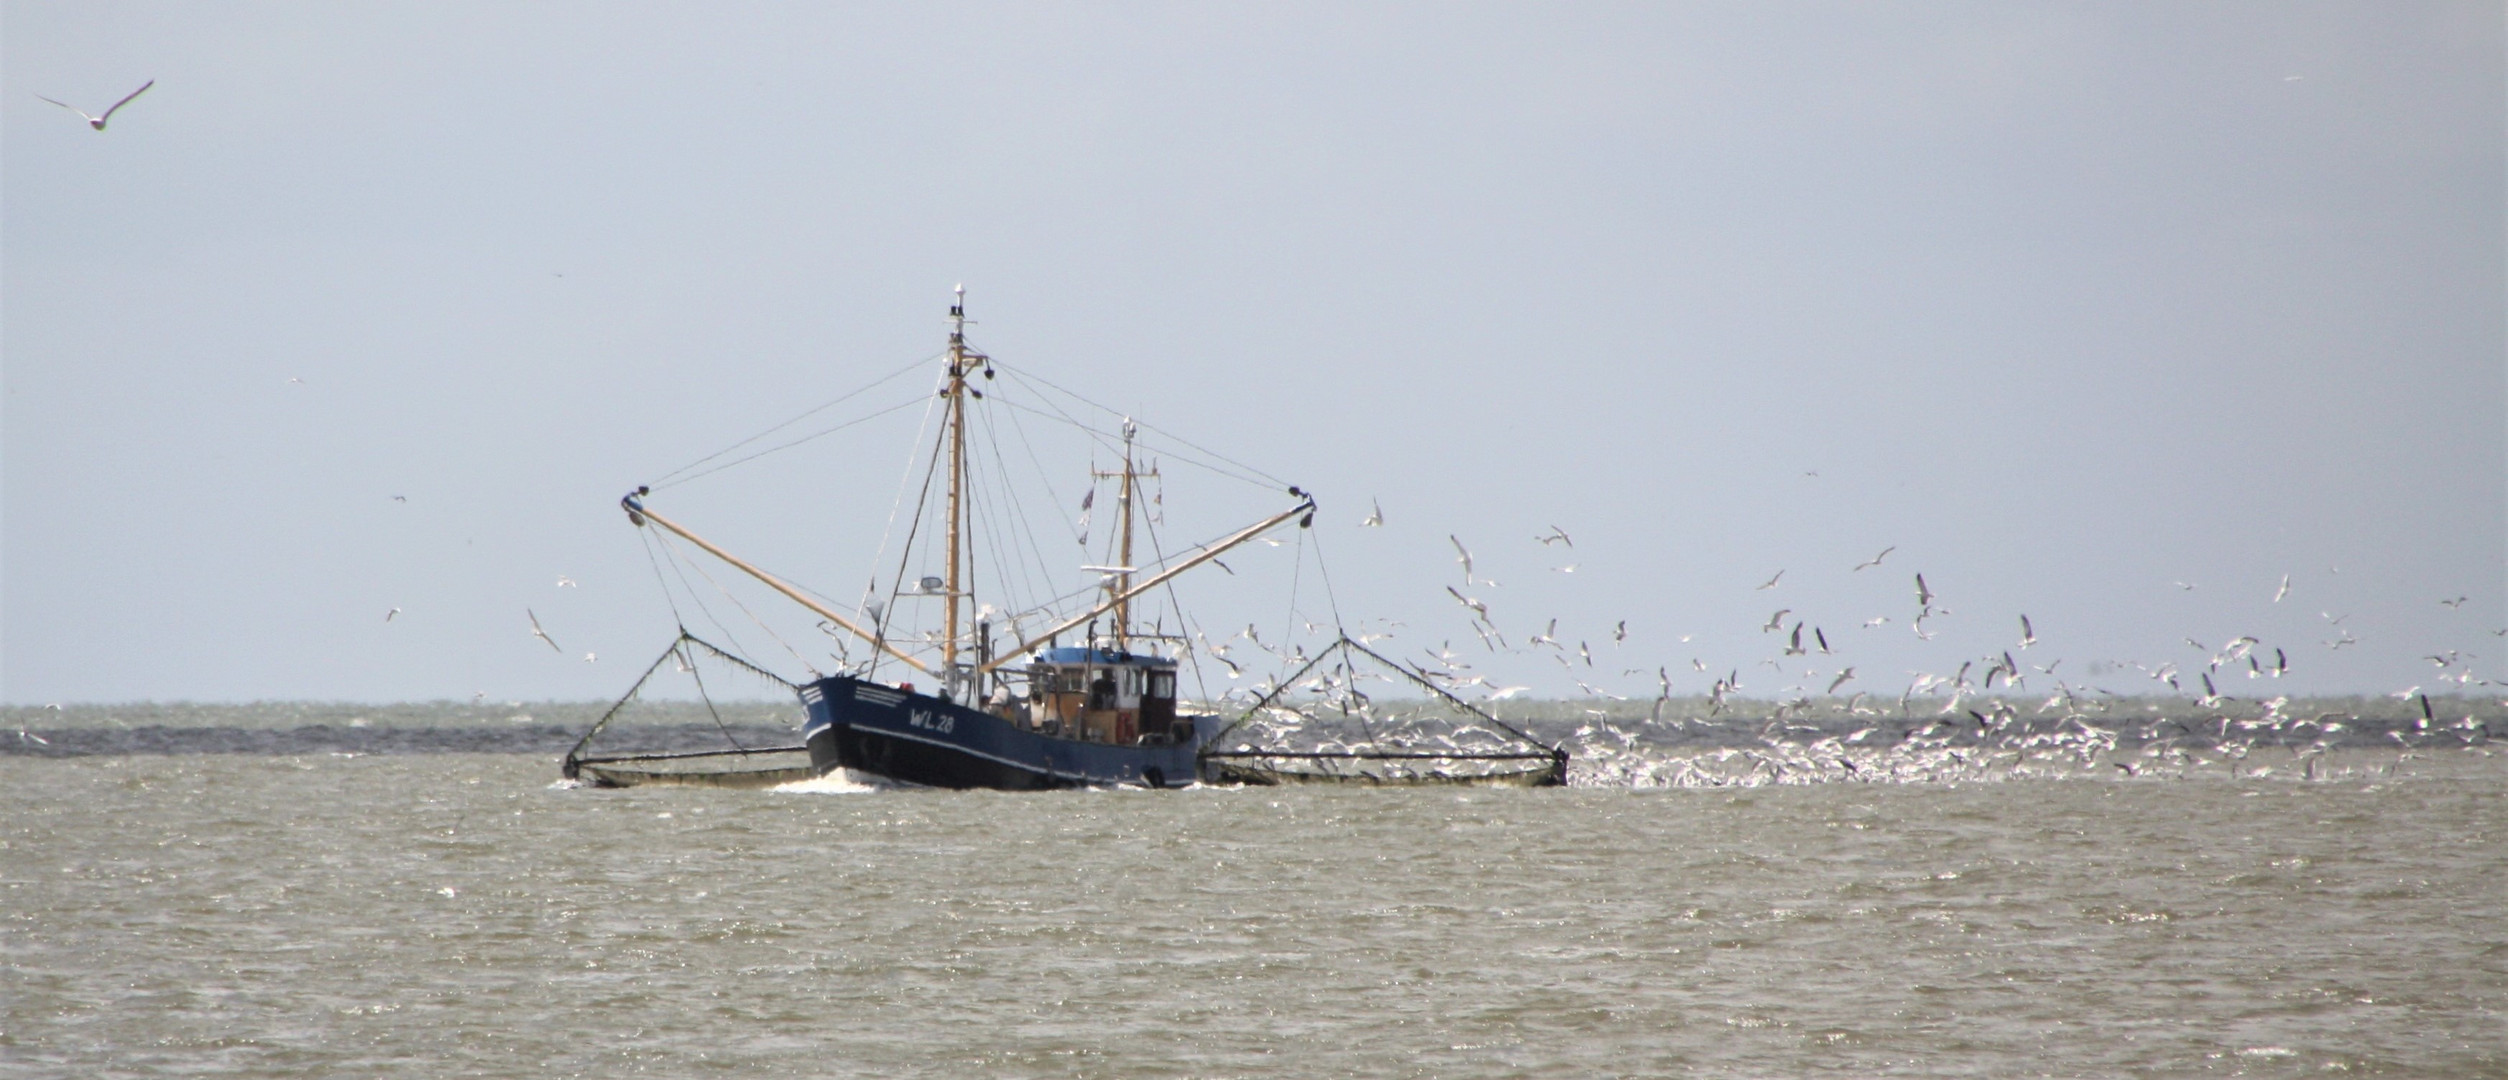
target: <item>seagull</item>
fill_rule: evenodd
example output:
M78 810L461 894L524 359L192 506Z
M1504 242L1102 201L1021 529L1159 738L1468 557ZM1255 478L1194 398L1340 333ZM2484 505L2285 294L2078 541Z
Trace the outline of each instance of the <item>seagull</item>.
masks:
M1762 628L1763 632L1773 632L1782 628L1782 622L1785 616L1790 613L1792 609L1780 609L1772 615L1767 623Z
M396 615L400 613L403 609L399 607L392 607L387 613L385 620L387 622L391 621Z
M2439 601L2440 605L2451 609L2458 608L2470 598L2468 596L2461 596L2451 599L2443 599Z
M1569 547L1574 548L1572 540L1563 530L1552 524L1550 534L1535 537L1536 540L1546 546L1555 543L1566 543Z
M1856 572L1866 568L1879 566L1886 556L1895 550L1895 544L1884 549L1870 560L1859 564L1852 569Z
M1627 635L1626 620L1620 620L1617 624L1614 631L1613 639L1615 643L1624 642Z
M1447 586L1447 591L1451 594L1464 606L1473 611L1483 620L1487 620L1488 612L1484 603L1474 598L1467 597L1451 586Z
M1375 500L1371 498L1371 504L1374 508L1374 512L1361 522L1361 527L1380 527L1384 524L1380 504Z
M531 623L531 634L549 644L552 649L561 653L565 651L549 637L537 622L535 614L528 607L525 612Z
M2273 603L2279 603L2286 597L2290 588L2290 578L2289 574L2284 574L2281 579L2279 587L2273 599Z
M597 661L597 654L592 652L587 652L583 658L585 662L590 663Z
M2019 616L2023 632L2023 636L2019 643L2019 647L2024 650L2037 642L2028 616L2024 613Z
M1825 635L1819 627L1814 626L1814 635L1822 654L1827 655L1832 653L1832 649L1825 639Z
M1936 595L1931 593L1921 574L1917 572L1915 579L1920 607L1929 607Z
M1448 538L1458 552L1458 561L1466 571L1466 584L1471 583L1473 572L1473 561L1470 553L1452 533Z
M577 583L569 577L561 576L556 581L556 587L577 587Z
M1849 666L1840 673L1828 686L1827 693L1834 694L1838 687L1855 677L1854 667Z
M2196 585L2182 581L2176 581L2172 583L2183 591L2192 591L2196 589Z
M395 503L406 503L408 498L404 495L395 495L391 497Z
M1775 588L1785 571L1781 568L1777 573L1761 585L1756 587L1755 591L1761 591Z
M86 120L92 129L101 132L105 130L108 121L113 114L152 86L154 81L152 79L141 87L118 101L100 116L92 116L79 109L64 102L38 95L41 99L74 112Z

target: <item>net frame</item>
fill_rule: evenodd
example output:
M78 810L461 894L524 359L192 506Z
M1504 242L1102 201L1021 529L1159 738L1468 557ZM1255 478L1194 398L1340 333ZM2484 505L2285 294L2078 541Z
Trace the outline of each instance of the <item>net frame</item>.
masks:
M1381 786L1465 785L1472 786L1557 786L1565 784L1569 755L1563 744L1549 745L1438 685L1425 670L1389 658L1344 634L1269 689L1241 714L1207 740L1201 755L1205 774L1219 780L1253 784L1336 783ZM1372 700L1358 687L1357 661L1361 659L1440 703L1507 737L1489 749L1449 746L1435 751L1386 746L1414 732L1380 732ZM1332 750L1248 746L1224 750L1225 740L1269 713L1285 711L1300 718L1299 727L1317 717L1285 701L1288 694L1310 684L1309 675L1338 656L1341 663L1323 675L1324 704L1338 709L1343 720L1356 722L1367 747ZM1349 673L1346 678L1333 678L1335 671ZM1402 721L1418 728L1419 718Z

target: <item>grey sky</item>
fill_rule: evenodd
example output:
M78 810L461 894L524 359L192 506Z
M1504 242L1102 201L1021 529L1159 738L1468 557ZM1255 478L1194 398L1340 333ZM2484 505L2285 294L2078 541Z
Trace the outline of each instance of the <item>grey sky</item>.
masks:
M1781 690L1760 625L1779 606L1814 618L1876 693L2013 644L2025 611L2042 639L2029 660L2201 664L2194 648L2249 633L2292 657L2282 692L2437 687L2429 653L2468 652L2485 679L2508 669L2508 348L2503 311L2503 18L2496 4L937 6L467 4L198 6L12 2L0 9L0 650L5 701L609 697L670 637L671 620L617 494L938 348L950 286L963 281L992 354L1321 492L1318 539L1349 620L1401 620L1399 645L1468 642L1448 533L1473 545L1500 625L1602 642L1626 618L1613 687L1650 693L1659 663L1690 693L1737 666L1750 693ZM795 576L832 586L866 577L904 448L876 440L789 455L664 494L679 517ZM1214 628L1283 616L1228 585L1196 613ZM98 134L36 94L99 109L151 77L159 83ZM1917 570L1951 610L1930 642L1907 631ZM1501 661L1548 695L1572 689L1546 659ZM1248 521L1278 500L1214 487ZM526 607L570 650L561 657L527 635ZM1576 536L1574 555L1532 541L1554 524ZM2125 692L2154 686L2132 670L2093 681ZM1356 529L1376 498L1389 525Z

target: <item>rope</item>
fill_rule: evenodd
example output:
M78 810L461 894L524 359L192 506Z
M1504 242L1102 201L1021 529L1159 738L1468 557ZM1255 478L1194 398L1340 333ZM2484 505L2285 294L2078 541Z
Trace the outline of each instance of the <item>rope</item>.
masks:
M672 480L658 481L648 486L659 489L678 485L764 457L870 421L911 406L922 399L917 397L797 439Z
M784 648L808 671L818 675L818 670L812 662L804 656L770 626L742 603L738 597L691 560L678 558L674 552L675 562L685 562L696 567L697 573L706 580L727 600L732 603L775 643ZM728 627L722 625L719 619L715 619L716 625L724 631L726 638L737 643Z
M1234 474L1234 478L1261 485L1284 487L1288 484L1258 468L1235 461L1165 430L1136 420L1136 427L1154 432L1192 450L1218 460L1253 476ZM1100 404L1082 395L1062 387L1038 375L1014 373L1014 377L1023 379L1031 378L1047 387L1109 415L1122 415L1120 411ZM1191 462L1197 465L1225 475L1233 475L1205 462ZM1101 434L1076 420L1070 420L1066 413L1066 420L1095 434Z
M681 655L702 700L718 728L735 749L745 751L747 748L741 744L724 723L705 688L701 673L694 662L682 652ZM674 642L674 650L678 649L680 642ZM686 635L683 627L682 634L683 642Z
M814 407L789 419L713 453L665 474L650 486L658 488L696 478L692 476L676 479L686 472L774 433L775 432L852 398L867 392L929 362L933 357L927 356L859 388L830 401ZM771 450L742 460L752 460L757 456L775 451ZM782 449L786 447L779 447L775 449ZM883 410L883 414L887 411L894 410ZM785 444L788 446L796 444Z
M1216 474L1260 487L1286 488L1286 483L1250 467L1239 464L1168 433L1136 421L1135 425L1171 438L1188 449L1228 462L1234 469L1201 460L1161 444L1136 444ZM1032 412L1042 417L1053 418L1089 435L1101 446L1111 452L1120 448L1121 435L1099 429L1055 406L1053 414L1004 398L1006 407ZM1120 412L1063 390L1039 377L1012 372L1010 377L1023 383L1031 378L1108 415L1121 416Z

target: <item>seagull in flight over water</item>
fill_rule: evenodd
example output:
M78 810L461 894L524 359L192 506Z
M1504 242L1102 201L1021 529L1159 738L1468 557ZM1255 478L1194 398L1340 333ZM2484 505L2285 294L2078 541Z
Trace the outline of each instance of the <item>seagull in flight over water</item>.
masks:
M107 109L99 116L90 115L75 106L41 95L36 95L41 99L76 113L86 120L91 128L99 132L104 131L111 116L122 107L154 85L152 79L141 87L123 98Z
M531 625L531 634L548 644L553 650L563 653L565 650L546 634L536 619L536 614L527 608L526 613Z

